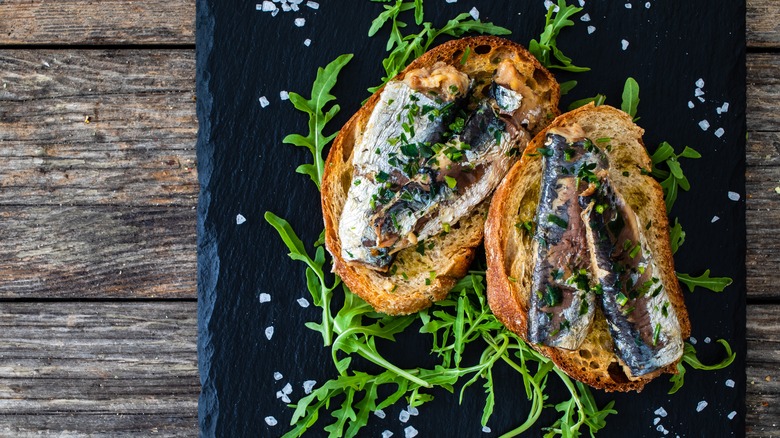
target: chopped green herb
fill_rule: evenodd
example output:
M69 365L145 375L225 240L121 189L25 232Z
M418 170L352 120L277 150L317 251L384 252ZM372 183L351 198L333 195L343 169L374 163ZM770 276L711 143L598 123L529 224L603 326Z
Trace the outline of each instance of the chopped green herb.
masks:
M547 285L544 293L543 300L547 307L554 307L558 305L562 302L562 291L560 288L549 285Z
M629 299L621 292L619 292L616 296L616 302L621 306L625 306L627 303Z
M653 346L656 346L658 342L660 334L661 329L661 325L660 323L656 323L653 334Z
M548 222L552 223L564 229L568 227L568 222L554 214L550 214L547 218Z
M470 46L467 46L461 58L460 63L461 65L465 65L465 64L470 56L471 50Z
M455 188L457 184L457 180L454 178L450 176L445 176L444 178L447 185L450 189L454 189Z

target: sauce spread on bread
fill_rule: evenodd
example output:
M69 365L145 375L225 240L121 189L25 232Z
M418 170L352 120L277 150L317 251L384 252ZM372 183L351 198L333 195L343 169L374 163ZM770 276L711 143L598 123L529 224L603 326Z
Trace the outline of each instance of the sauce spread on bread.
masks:
M536 214L535 257L532 292L529 305L528 336L531 342L573 350L580 346L595 317L605 317L614 345L613 349L629 376L638 377L652 372L678 360L683 348L680 325L663 284L656 276L658 271L647 246L643 231L636 214L615 189L609 177L609 165L605 155L584 133L578 125L549 129L544 148L539 150L543 156L542 191Z
M537 99L521 79L516 69L508 61L498 66L508 86L492 81L485 96L473 86L474 80L451 65L439 62L432 66L407 72L402 80L392 81L386 85L355 145L353 161L354 172L339 226L343 258L350 263L359 263L372 269L383 271L388 270L397 252L420 243L424 239L446 232L489 196L517 158L520 142L524 146L530 138L527 125L535 124L541 112Z

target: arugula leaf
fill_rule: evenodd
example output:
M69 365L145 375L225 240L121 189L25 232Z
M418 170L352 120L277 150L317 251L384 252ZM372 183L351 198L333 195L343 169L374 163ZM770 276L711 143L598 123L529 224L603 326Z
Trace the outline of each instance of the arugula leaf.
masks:
M597 94L596 96L582 99L573 102L569 105L568 110L570 111L579 108L588 104L589 103L593 102L595 106L603 105L606 99L606 96L602 94Z
M638 120L636 117L637 109L639 101L639 86L635 79L628 77L625 83L622 95L622 100L621 109L632 117L634 121Z
M716 292L721 292L732 283L732 279L728 277L709 277L710 271L708 268L703 274L698 277L693 277L687 274L676 273L680 282L684 283L688 288L691 293L698 286Z
M676 254L680 246L684 243L686 235L685 230L684 232L681 225L679 222L679 218L675 218L675 223L670 229L670 239L672 254Z
M734 361L736 357L727 341L721 338L717 342L721 344L726 351L726 356L721 362L710 365L705 365L697 358L695 349L692 344L686 342L681 362L677 366L678 373L672 376L669 380L673 385L667 394L674 394L683 386L686 369L684 364L688 364L692 368L700 370L715 370L722 369L728 366Z
M679 158L690 158L694 159L702 157L698 152L687 146L684 148L683 152L679 154L675 154L674 149L668 142L662 142L651 156L652 166L651 175L658 179L663 190L667 212L670 212L677 198L678 188L686 191L690 189L690 184L688 180L684 175L679 162ZM669 170L663 170L659 166L664 163Z
M589 71L590 69L586 67L579 67L572 64L571 59L563 54L557 47L557 37L562 29L566 27L573 26L574 22L569 18L583 9L567 5L565 0L559 0L557 6L557 12L555 5L550 5L546 14L544 30L540 36L539 40L532 39L528 46L529 50L540 62L544 67L558 69L566 71L577 72ZM551 58L551 55L560 63L556 64Z
M570 91L577 85L577 81L575 80L571 80L569 81L563 82L559 84L560 88L560 94L561 96L566 95Z
M319 189L321 183L324 166L324 159L322 155L325 146L335 138L337 132L327 136L323 134L325 126L340 110L339 106L334 104L325 112L325 106L336 98L330 93L336 82L338 74L352 58L353 54L345 54L340 56L323 68L318 69L315 81L312 86L311 98L307 100L298 93L290 92L289 97L295 108L308 114L309 118L308 126L310 131L307 136L296 134L290 134L283 139L283 143L306 147L313 155L314 163L301 164L296 170L297 173L309 175Z

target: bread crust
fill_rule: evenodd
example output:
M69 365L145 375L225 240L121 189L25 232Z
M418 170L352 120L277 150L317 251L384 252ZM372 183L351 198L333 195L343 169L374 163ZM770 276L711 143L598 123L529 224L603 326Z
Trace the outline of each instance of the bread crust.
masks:
M494 314L512 331L527 340L528 299L534 255L528 237L516 231L515 224L534 214L539 197L542 166L540 154L535 154L538 148L543 147L548 129L579 124L591 139L611 137L611 150L604 150L611 162L609 176L631 207L644 222L652 220L652 227L645 235L672 305L679 319L682 337L686 340L690 335L690 324L681 289L675 273L669 238L669 226L661 187L655 179L640 170L651 170L652 164L642 141L643 130L634 124L628 114L611 107L590 104L558 117L529 143L520 161L515 164L494 194L486 226L485 241L487 260L488 302ZM639 391L652 379L663 373L677 373L678 361L652 373L638 378L629 378L620 365L617 357L612 350L612 339L599 309L589 332L579 350L571 351L528 343L538 351L553 360L556 365L570 376L591 386L609 391Z
M399 252L395 263L402 267L408 278L403 279L393 278L356 263L347 263L341 255L338 226L353 174L352 159L353 147L360 137L383 89L380 89L371 96L343 127L334 141L326 161L321 190L321 199L325 229L325 244L333 259L333 271L340 276L349 289L373 306L377 311L392 315L410 314L428 307L434 302L443 299L458 280L465 276L474 257L475 249L482 240L489 199L484 201L471 212L469 216L461 219L444 238L436 237L436 246L424 255L416 253L414 248L407 248ZM510 59L546 104L545 109L550 116L558 116L559 86L552 75L522 46L506 39L490 36L480 36L454 40L433 48L414 61L393 79L400 80L411 70L431 66L437 62L445 62L474 77L489 77L498 66L497 59ZM460 62L468 47L470 52L464 64Z

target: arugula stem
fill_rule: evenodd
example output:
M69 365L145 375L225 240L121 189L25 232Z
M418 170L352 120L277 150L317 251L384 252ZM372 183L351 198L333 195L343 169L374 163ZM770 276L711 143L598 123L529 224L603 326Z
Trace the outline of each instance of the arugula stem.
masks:
M574 425L570 427L570 431L578 430L580 426L584 423L586 416L585 412L580 399L579 395L570 378L562 371L558 367L552 368L566 386L570 392L577 406L578 414L578 422Z

